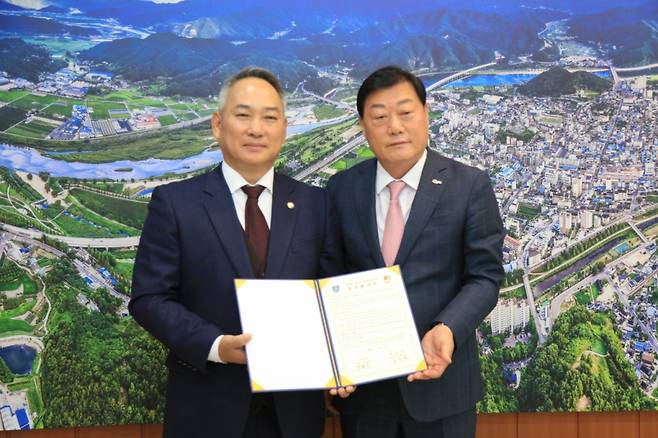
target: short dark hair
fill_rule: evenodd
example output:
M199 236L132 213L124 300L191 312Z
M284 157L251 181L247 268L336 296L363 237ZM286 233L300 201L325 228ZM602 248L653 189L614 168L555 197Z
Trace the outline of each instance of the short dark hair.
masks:
M269 83L276 91L280 97L285 111L285 100L284 89L276 76L271 71L259 67L251 66L241 69L239 72L225 80L222 85L218 97L218 109L221 113L226 102L226 98L229 90L234 84L240 80L250 78L259 78Z
M410 83L414 89L419 99L424 106L426 102L426 90L424 85L421 80L412 73L396 66L391 65L383 67L375 71L366 78L359 89L357 95L357 108L359 116L363 118L365 100L372 93L379 90L391 87L405 81Z

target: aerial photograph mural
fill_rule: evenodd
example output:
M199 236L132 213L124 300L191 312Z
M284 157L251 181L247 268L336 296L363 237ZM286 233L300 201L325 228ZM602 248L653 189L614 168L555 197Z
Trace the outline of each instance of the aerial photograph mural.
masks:
M486 395L477 407L480 412L658 410L658 252L658 3L654 0L474 0L365 1L225 0L0 0L0 430L162 422L165 387L165 349L134 322L127 312L134 259L151 192L157 186L212 170L223 158L209 127L221 81L245 66L256 65L272 70L283 82L287 95L288 133L275 170L320 187L331 175L373 156L359 127L355 104L359 83L377 67L394 64L415 72L427 85L432 148L444 155L489 172L507 233L503 247L506 276L497 306L477 330Z

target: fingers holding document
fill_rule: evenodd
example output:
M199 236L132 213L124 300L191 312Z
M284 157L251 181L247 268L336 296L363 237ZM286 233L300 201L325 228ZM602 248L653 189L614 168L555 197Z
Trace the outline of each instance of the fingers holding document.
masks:
M347 398L352 393L356 390L356 386L352 385L348 385L343 387L333 388L329 390L329 394L333 396L337 395L342 398Z
M439 324L426 333L422 340L421 344L427 365L427 369L413 373L407 377L407 381L436 379L441 377L447 368L452 362L452 357L455 346L452 331L445 324Z
M246 356L244 347L251 339L251 334L241 334L239 335L224 335L221 340L218 347L219 352L219 356L223 362L237 364L246 364Z

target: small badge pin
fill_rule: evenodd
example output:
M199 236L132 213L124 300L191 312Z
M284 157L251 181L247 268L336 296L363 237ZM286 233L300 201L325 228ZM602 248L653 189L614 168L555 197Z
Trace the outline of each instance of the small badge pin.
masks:
M293 202L289 202L288 201L287 206L289 209L293 209L295 208L295 204Z
M444 183L443 182L442 180L434 179L433 178L432 183L436 185L440 185Z

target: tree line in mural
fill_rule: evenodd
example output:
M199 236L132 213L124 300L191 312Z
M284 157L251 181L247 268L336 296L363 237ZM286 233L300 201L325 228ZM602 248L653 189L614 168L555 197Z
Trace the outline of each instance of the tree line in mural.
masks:
M162 413L165 388L164 348L141 329L132 319L115 317L112 303L103 304L103 291L96 291L96 295L92 295L92 290L84 283L67 258L62 258L49 272L45 280L50 289L52 309L50 332L45 338L47 356L44 361L43 380L43 401L47 408L44 423L50 427L85 426L100 424L155 423L162 421ZM90 312L79 305L76 296L79 292L93 296L101 308L101 312Z

